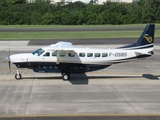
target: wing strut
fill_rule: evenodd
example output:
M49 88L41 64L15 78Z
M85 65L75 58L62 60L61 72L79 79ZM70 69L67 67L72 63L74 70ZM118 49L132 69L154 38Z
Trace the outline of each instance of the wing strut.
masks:
M57 50L57 60L56 64L59 64L60 60L60 52L61 51Z

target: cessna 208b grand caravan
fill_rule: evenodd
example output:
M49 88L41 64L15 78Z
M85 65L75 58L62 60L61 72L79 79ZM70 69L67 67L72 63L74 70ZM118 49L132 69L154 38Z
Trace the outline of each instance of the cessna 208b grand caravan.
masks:
M72 45L72 43L68 42L59 42L46 47L41 48L37 50L32 53L27 53L10 55L8 58L11 63L15 64L17 68L17 72L15 76L16 79L22 79L22 76L19 71L18 68L26 68L33 69L34 72L60 72L62 75L63 80L69 80L70 78L70 73L82 73L103 69L110 66L114 64L131 61L137 59L151 56L153 53L154 37L155 25L153 24L148 24L141 35L137 42L134 44L128 45L113 49L104 49L82 48L77 48Z

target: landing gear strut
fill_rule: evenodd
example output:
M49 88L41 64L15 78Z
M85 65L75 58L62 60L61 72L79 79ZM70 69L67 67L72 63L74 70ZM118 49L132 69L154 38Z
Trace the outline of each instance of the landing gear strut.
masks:
M62 73L62 79L65 80L69 80L70 78L70 73L66 72Z
M18 80L22 79L22 76L18 70L17 69L17 73L15 75L15 79Z

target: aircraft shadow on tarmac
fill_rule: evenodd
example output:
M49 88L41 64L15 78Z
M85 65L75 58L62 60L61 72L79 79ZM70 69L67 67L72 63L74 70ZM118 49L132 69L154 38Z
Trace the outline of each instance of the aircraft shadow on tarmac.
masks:
M159 80L158 76L159 78L160 76L160 75L156 75L148 74L142 74L142 77L144 77L150 80Z
M142 74L142 76L88 76L85 74L81 74L77 76L76 77L73 73L73 75L71 75L71 79L69 80L63 80L65 81L69 81L71 84L76 85L87 84L89 83L89 79L112 79L119 78L123 79L124 77L124 79L129 78L133 78L137 79L141 78L145 78L149 80L159 80L160 75L154 76L156 75L148 74ZM46 80L53 79L51 80L58 79L62 79L62 78L61 76L57 76L55 77L23 77L23 81L25 79L35 79L42 80Z
M98 78L103 79L103 78L105 79L109 78L107 79L121 78L136 78L134 79L143 78L147 78L149 80L159 80L158 76L159 78L160 76L160 75L154 76L156 75L148 74L142 74L142 76L88 76L88 78L93 79L100 79Z
M76 74L72 74L70 80L63 80L64 81L68 81L72 84L75 85L88 84L89 81L87 76L85 75L87 74L82 74L84 73L80 74L77 76L74 75ZM62 78L61 76L48 76L50 77L46 76L48 77L25 77L21 78L24 80L25 79L34 79L43 80L47 80L52 79L52 80L56 79L54 80L58 79L62 80Z
M77 79L72 78L69 80L62 80L65 81L69 81L71 84L76 85L84 84L88 84L88 78L87 77L85 78L75 78ZM47 80L52 79L52 80L56 79L60 79L61 81L62 77L24 77L21 79L25 80L23 79L34 79L43 80Z

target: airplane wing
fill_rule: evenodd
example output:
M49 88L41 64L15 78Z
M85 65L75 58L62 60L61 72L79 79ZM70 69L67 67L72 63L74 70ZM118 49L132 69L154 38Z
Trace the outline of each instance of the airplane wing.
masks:
M53 48L51 47L58 48L74 48L74 47L71 42L58 42L58 43L50 45L49 47L50 47Z

